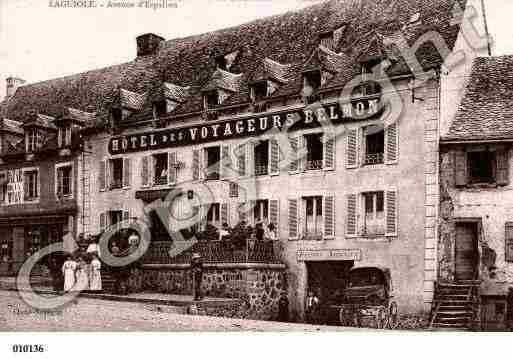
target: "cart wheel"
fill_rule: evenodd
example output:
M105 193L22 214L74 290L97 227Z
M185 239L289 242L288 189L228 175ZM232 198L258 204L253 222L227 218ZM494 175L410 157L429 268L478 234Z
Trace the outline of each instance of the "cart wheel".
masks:
M379 329L382 329L386 327L387 323L387 312L385 308L384 307L380 307L377 312L375 318L376 323L376 327Z
M396 303L397 302L391 302L389 308L388 328L393 329L397 328L398 324L398 307Z

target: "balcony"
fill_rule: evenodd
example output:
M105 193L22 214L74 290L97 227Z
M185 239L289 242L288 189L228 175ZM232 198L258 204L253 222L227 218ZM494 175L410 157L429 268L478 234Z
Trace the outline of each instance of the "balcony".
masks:
M214 109L208 109L204 111L202 115L204 121L214 121L218 119L219 115L219 111Z
M306 164L306 170L319 170L323 168L323 161L321 160L308 160Z
M266 112L268 109L268 105L267 101L263 100L259 100L261 101L256 101L251 104L251 108L252 112L257 113Z
M206 180L218 180L220 179L220 175L219 172L208 172L206 175Z
M305 97L305 103L308 104L312 104L318 102L320 102L321 98L319 94L315 93L313 94Z
M192 253L199 253L204 263L281 263L279 253L279 241L258 242L253 240L247 240L245 248L239 249L235 249L228 247L226 243L218 241L200 241L196 243L189 249L175 257L171 258L168 251L173 247L172 241L151 242L149 247L142 259L142 264L190 264L192 257Z
M301 239L304 240L322 240L323 238L322 232L320 231L306 231L301 235Z
M268 175L268 166L267 164L265 165L255 165L255 175L257 176L261 176Z
M365 165L382 164L384 163L384 154L382 153L369 153L365 155Z

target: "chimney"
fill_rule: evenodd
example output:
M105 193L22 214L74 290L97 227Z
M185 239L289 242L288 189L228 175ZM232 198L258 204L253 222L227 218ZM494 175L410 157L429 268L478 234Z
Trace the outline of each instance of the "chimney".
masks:
M20 78L9 76L6 80L6 94L5 98L6 100L12 97L15 93L18 87L24 84L26 81Z
M137 57L151 55L155 55L158 51L160 44L166 40L162 37L152 33L148 33L139 36L136 38L137 46Z

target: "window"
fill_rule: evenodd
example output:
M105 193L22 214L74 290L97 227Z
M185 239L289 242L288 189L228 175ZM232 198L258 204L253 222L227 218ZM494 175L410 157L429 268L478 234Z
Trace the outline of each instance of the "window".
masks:
M306 147L307 151L306 166L306 170L317 170L322 169L323 165L323 149L322 134L311 134L309 135L305 135Z
M331 32L326 32L319 35L320 45L332 50L334 49L334 36L333 31L329 31Z
M322 200L322 196L313 196L311 197L303 197L303 203L305 211L304 215L305 217L304 235L305 239L322 239L322 225L323 221Z
M251 93L252 101L254 102L258 102L264 100L268 95L268 86L266 81L262 81L260 82L254 83L251 87Z
M111 110L111 121L112 121L111 125L114 127L116 127L121 123L122 119L122 110L118 108L114 108L112 109Z
M108 211L108 216L109 224L111 225L115 225L122 222L123 220L123 211L119 210L116 210L112 211Z
M64 147L71 146L72 140L72 127L70 126L67 126L63 127L59 127L58 132L58 146L60 147Z
M381 87L378 82L372 81L366 81L356 86L355 86L352 92L352 97L370 96L381 93Z
M254 212L254 222L256 223L260 221L267 223L269 218L269 204L268 200L258 200L255 202L255 206L253 210Z
M383 190L378 192L367 192L362 194L364 203L364 226L363 230L365 235L381 235L385 233L384 199L384 194Z
M215 108L215 107L219 105L219 98L218 93L215 89L214 91L210 91L204 94L204 106L206 110Z
M110 189L117 189L122 188L123 184L123 159L121 158L117 158L115 159L111 159L110 162L110 175L109 177L111 178L110 185Z
M38 172L39 171L35 170L24 171L24 178L25 200L30 201L35 200L39 197L38 190Z
M7 174L6 172L2 172L1 174L0 172L0 203L2 204L6 202L7 190L7 185L8 181Z
M168 153L162 153L160 154L156 154L153 156L154 162L154 185L168 185Z
M254 147L255 169L255 175L257 176L268 175L269 155L269 140L261 141Z
M57 193L56 191L58 197L63 197L72 196L72 165L65 165L67 166L58 167L57 170Z
M303 93L306 98L306 103L313 103L319 100L317 92L321 85L321 70L314 70L316 71L311 71L304 73L304 86Z
M227 61L225 56L223 55L219 56L218 56L215 58L216 64L218 68L223 70L227 70Z
M212 203L207 213L207 222L213 225L220 227L221 223L220 222L220 203Z
M205 148L205 152L206 174L206 180L219 180L220 176L220 147L218 146L213 147Z
M161 100L163 101L158 101L154 103L154 114L156 118L160 118L166 115L167 111L167 104L165 100Z
M365 150L364 164L368 165L375 164L382 164L384 161L384 150L385 134L383 125L373 125L365 128L364 132Z
M469 152L467 154L468 158L469 174L469 183L491 183L495 182L495 170L496 152L492 151L484 150L485 151Z
M42 137L40 132L36 129L30 129L28 133L26 138L27 142L26 147L27 152L34 152L38 150L41 146L42 142Z

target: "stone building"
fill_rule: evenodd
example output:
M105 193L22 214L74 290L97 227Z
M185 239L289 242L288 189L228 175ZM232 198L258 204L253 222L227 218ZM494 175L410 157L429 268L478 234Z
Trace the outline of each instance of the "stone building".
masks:
M484 21L473 1L439 0L358 1L332 0L300 10L205 34L170 40L151 33L137 37L137 57L128 63L23 87L39 93L36 104L17 90L4 111L4 117L25 123L21 108L31 108L51 116L65 106L96 113L95 119L83 134L91 153L84 153L85 183L83 195L92 206L83 212L83 233L94 234L124 220L142 219L149 224L152 240L143 278L168 282L186 263L175 263L165 254L172 244L160 217L147 206L172 193L180 193L171 210L180 219L199 212L201 221L191 226L200 231L206 224L235 226L239 221L274 223L280 246L280 263L248 263L248 256L232 263L210 264L228 284L262 282L266 288L277 284L288 291L293 314L302 317L307 289L315 290L325 301L346 284L348 270L356 265L389 268L400 312L417 313L430 309L437 272L439 130L459 99L464 84L460 79L479 52L462 33L460 23L472 13L474 25L481 30ZM466 58L458 67L442 66L448 55L443 49L459 50ZM437 34L444 46L418 38L430 31ZM208 193L208 206L201 202L201 187ZM415 53L419 65L412 64L411 50ZM180 290L169 283L163 290ZM245 292L256 293L258 285ZM351 83L349 94L342 90ZM170 217L171 231L176 222Z
M83 171L80 160L82 149L79 131L95 116L67 107L56 118L31 111L23 114L23 122L5 118L1 120L0 137L0 257L0 274L4 275L16 273L23 261L49 244L62 242L63 236L68 233L75 237L79 231L78 224L78 203L81 199L79 192L79 171ZM23 96L31 97L31 88L19 89ZM11 103L7 102L5 106L9 107Z
M476 58L460 107L446 133L442 134L440 145L440 175L442 188L438 264L439 262L439 281L477 281L481 303L481 320L487 328L504 328L506 316L506 296L513 279L513 227L511 207L512 198L511 169L511 125L512 103L510 94L513 83L511 72L513 68L513 56Z

